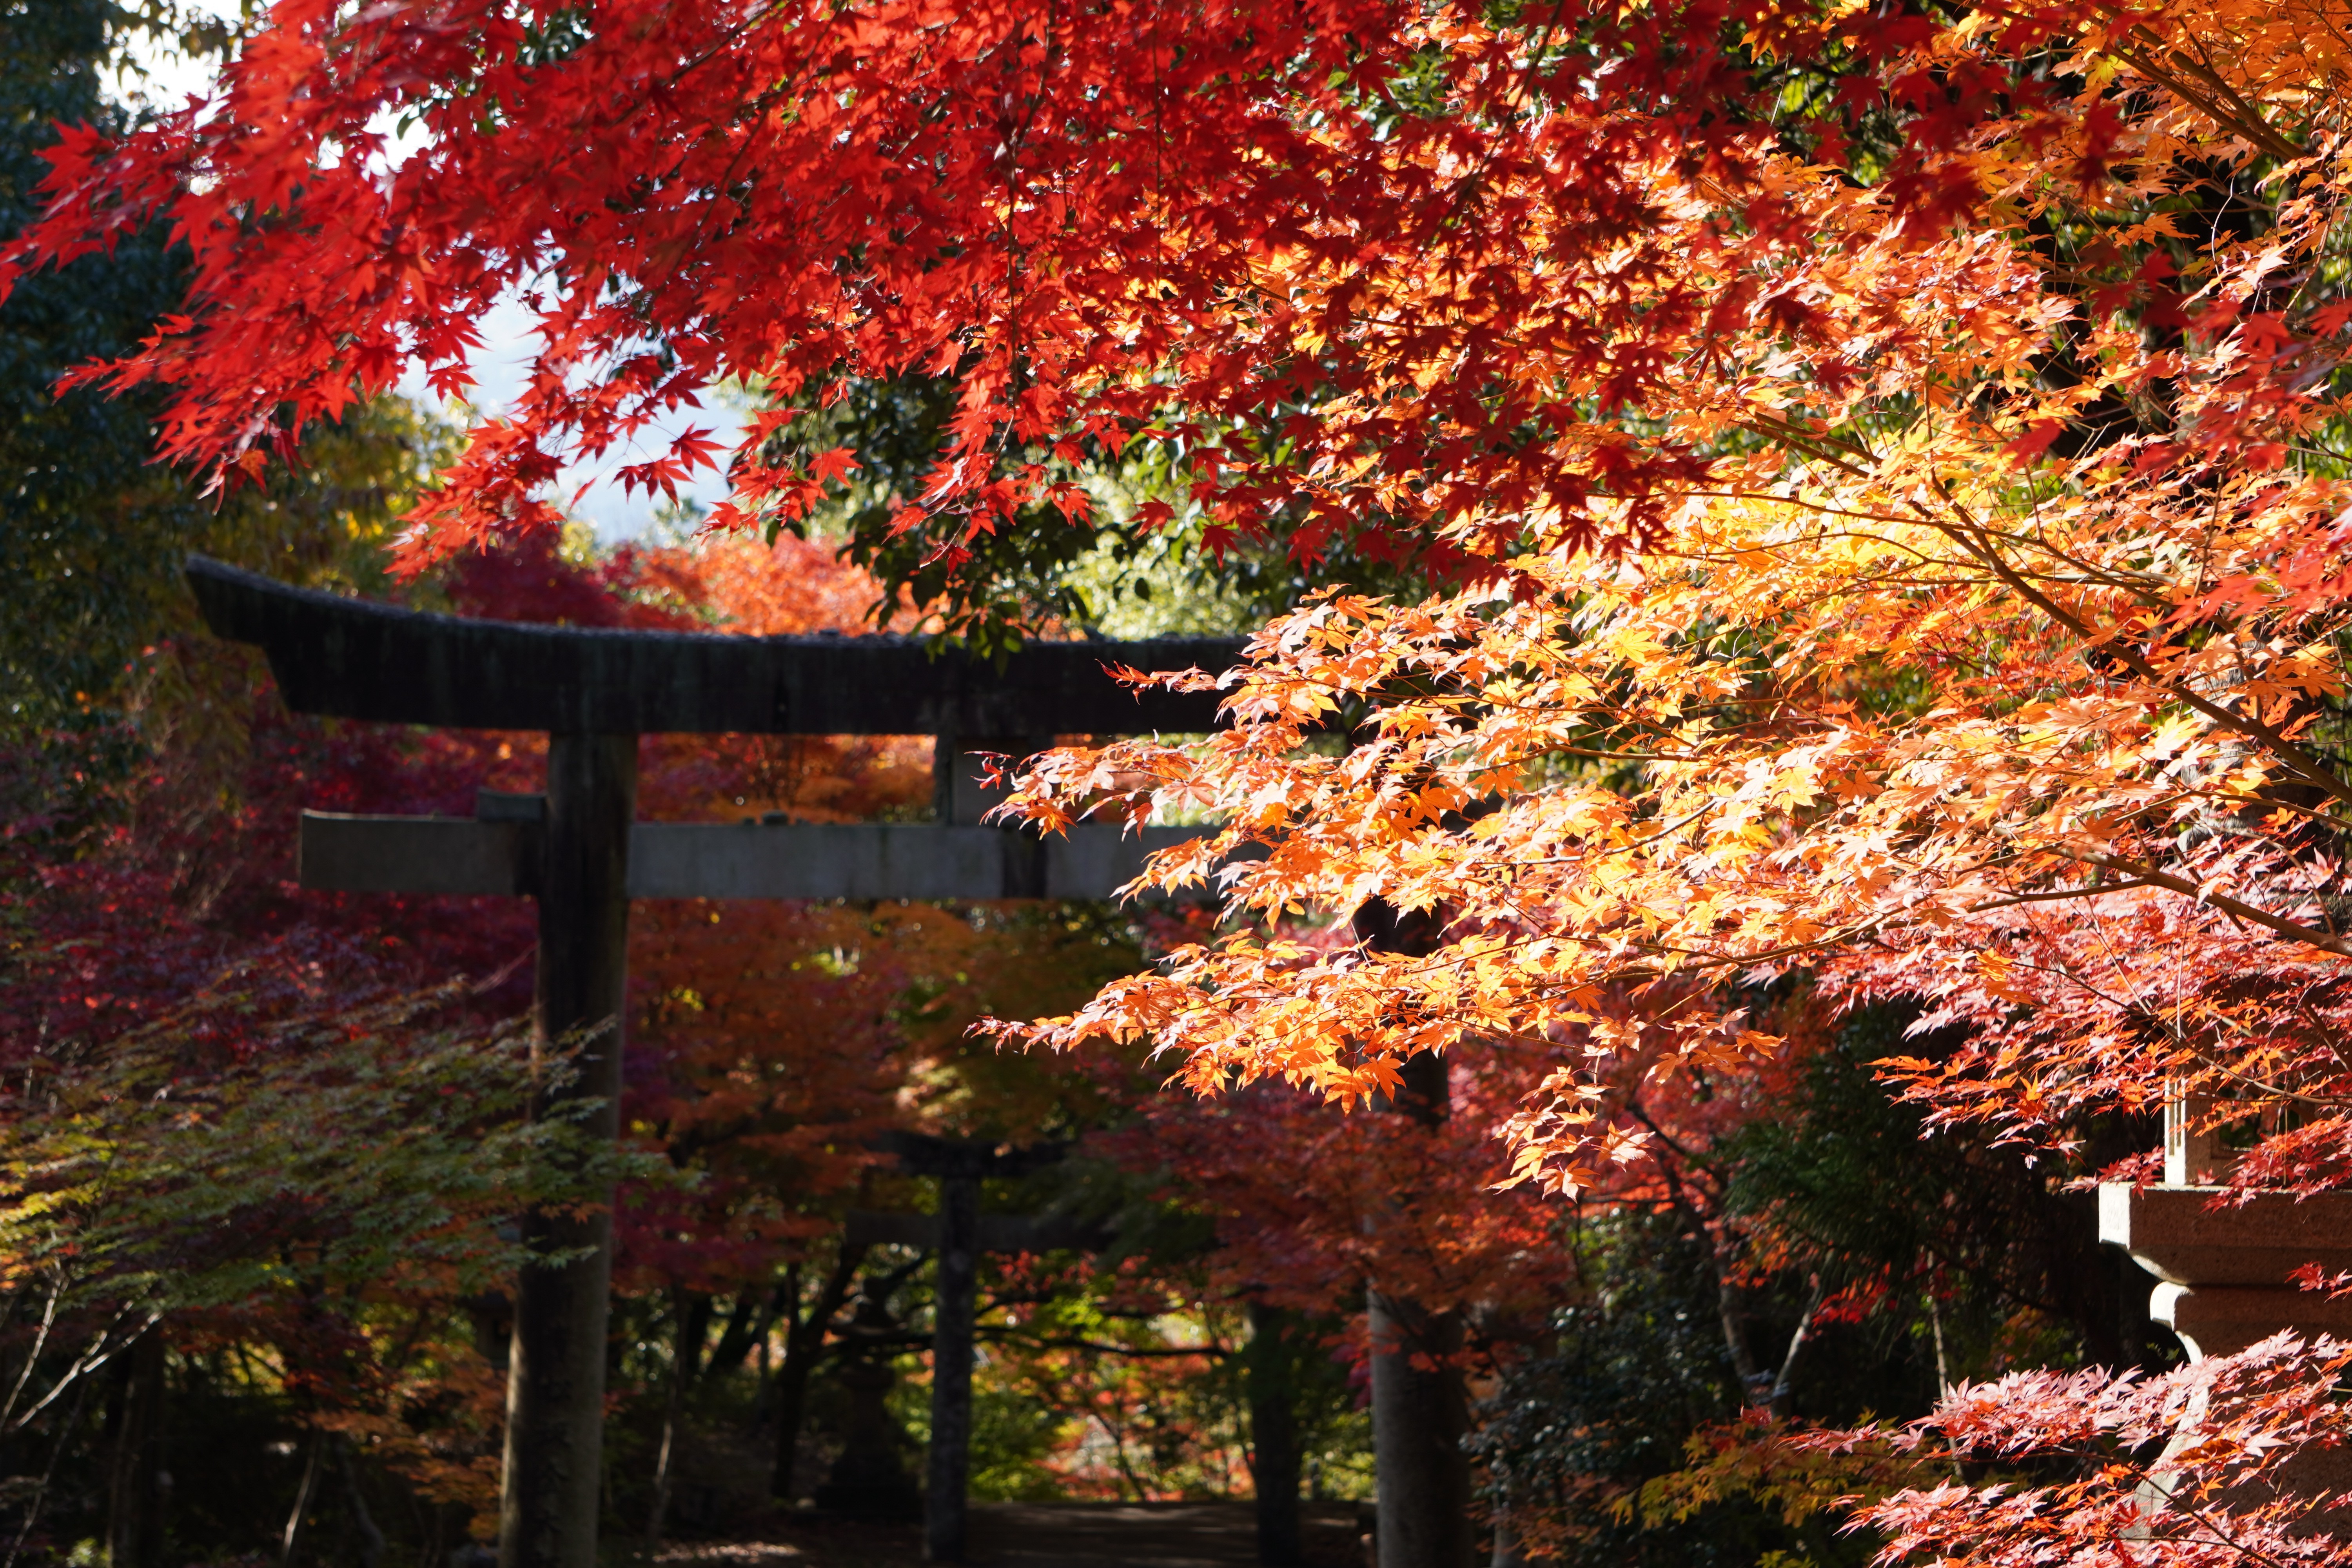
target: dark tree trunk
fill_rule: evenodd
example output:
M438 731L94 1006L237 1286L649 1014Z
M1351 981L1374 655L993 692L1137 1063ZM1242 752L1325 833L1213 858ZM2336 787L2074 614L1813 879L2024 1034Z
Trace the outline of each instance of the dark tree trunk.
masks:
M714 1309L710 1296L674 1285L669 1291L676 1331L673 1366L666 1394L663 1425L657 1450L653 1499L649 1509L645 1544L645 1555L651 1558L661 1546L674 1482L677 1435L683 1410L698 1374L701 1352Z
M791 1265L782 1291L788 1324L783 1360L778 1370L775 1403L777 1430L772 1494L790 1500L799 1495L794 1489L797 1443L805 1416L809 1384L834 1321L849 1295L866 1248L849 1247L845 1243L816 1301L803 1314L798 1300L799 1264Z
M1433 1312L1411 1300L1386 1298L1376 1289L1368 1291L1368 1316L1373 1348L1370 1365L1377 1494L1379 1568L1466 1568L1474 1554L1471 1473L1462 1442L1467 1428L1467 1402L1460 1373L1452 1358L1461 1350L1461 1321L1453 1311Z
M122 1355L122 1372L111 1447L109 1455L107 1542L109 1568L153 1568L162 1557L165 1506L170 1482L163 1462L166 1379L165 1340L160 1325L152 1325Z
M772 1322L772 1293L748 1288L738 1294L708 1360L706 1374L716 1381L731 1373L741 1365Z
M339 1436L334 1440L347 1506L352 1524L360 1539L358 1552L359 1568L379 1568L387 1544L385 1537L373 1520L361 1486L357 1466L349 1445Z
M1462 1324L1453 1310L1381 1293L1376 1281L1367 1290L1376 1479L1378 1568L1468 1568L1474 1553L1471 1468L1463 1443L1468 1429L1468 1401L1455 1357L1462 1345ZM1354 932L1375 951L1421 955L1434 951L1442 939L1444 920L1437 911L1403 911L1376 898L1360 906L1353 919ZM1444 1057L1428 1052L1402 1063L1400 1087L1386 1109L1434 1130L1451 1115L1448 1070Z
M1718 1317L1735 1374L1739 1381L1742 1402L1750 1405L1761 1403L1769 1391L1769 1378L1761 1372L1754 1352L1743 1296L1735 1280L1734 1260L1729 1247L1719 1237L1706 1233L1703 1223L1694 1214L1691 1225L1702 1232L1709 1246L1709 1264L1717 1287Z
M940 1244L936 1294L931 1421L925 1497L925 1557L931 1562L960 1563L965 1556L967 1500L979 1237L979 1177L952 1174L940 1179Z
M1251 1426L1251 1464L1255 1499L1255 1541L1258 1563L1265 1568L1296 1568L1304 1562L1299 1498L1302 1460L1297 1415L1299 1325L1297 1313L1254 1301L1249 1308L1252 1335L1244 1363Z
M300 1546L310 1510L315 1499L317 1487L325 1461L328 1436L323 1430L312 1429L307 1442L305 1461L292 1507L282 1532L279 1557L280 1568L287 1568L295 1562Z
M499 1554L500 1568L595 1568L611 1260L610 1193L604 1205L588 1214L542 1210L524 1216L524 1240L536 1251L576 1253L562 1267L526 1267L519 1282L511 1347ZM632 735L558 733L550 736L536 994L536 1033L545 1047L581 1040L580 1072L564 1095L599 1101L584 1126L605 1140L618 1132L625 983L626 855L636 784L636 738Z

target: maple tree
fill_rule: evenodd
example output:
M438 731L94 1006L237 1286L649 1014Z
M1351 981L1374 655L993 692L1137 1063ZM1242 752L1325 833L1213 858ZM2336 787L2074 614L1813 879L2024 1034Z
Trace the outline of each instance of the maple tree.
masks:
M205 100L123 135L78 130L56 151L51 209L8 250L6 280L163 221L191 247L191 299L153 342L89 373L112 387L163 390L163 450L226 479L423 361L437 391L462 389L478 320L509 292L538 311L530 385L508 415L484 420L409 543L411 564L553 513L541 492L566 450L600 456L731 374L782 394L952 374L955 401L932 462L885 501L891 531L928 530L949 560L1015 518L1092 516L1078 470L1139 438L1177 452L1210 549L1277 526L1307 555L1343 539L1457 566L1538 526L1585 538L1656 537L1684 489L1713 473L1708 429L1647 432L1621 414L1688 403L1685 365L1733 388L1784 331L1858 387L1799 275L1822 254L1878 253L1882 302L1940 282L1948 259L1921 237L2000 181L1969 146L2001 114L2045 143L2081 131L2097 179L2107 127L2059 87L2000 65L2075 35L2072 11L2029 12L2007 24L1946 100L1922 90L1936 30L1753 4L1641 14L1561 4L1491 18L1466 7L1104 5L1076 15L908 3L834 9L618 0L586 7L481 0L344 9L326 0L282 0ZM755 419L714 522L794 521L855 460L845 447L795 448L790 402ZM1780 101L1802 100L1787 132L1823 159L1880 172L1836 208L1781 146ZM718 454L707 430L688 431L626 477L667 490ZM1907 134L1886 147L1851 133L1871 112L1902 114ZM1148 527L1173 514L1159 498L1135 514Z
M1062 1021L1006 1032L1064 1047L1105 1034L1173 1048L1201 1091L1276 1077L1350 1103L1391 1090L1410 1057L1496 1037L1553 1046L1559 1066L1509 1121L1516 1179L1565 1193L1592 1188L1656 1138L1610 1103L1614 1063L1732 1069L1773 1042L1735 1008L1623 1017L1602 1005L1618 986L1662 994L1811 969L1837 994L1928 998L1919 1026L1969 1026L1959 1047L1884 1064L1940 1121L1971 1120L2066 1150L2084 1113L2184 1099L2249 1147L2204 1176L2238 1187L2319 1191L2345 1180L2339 807L2344 633L2340 244L2334 49L2322 16L2186 7L2118 17L2074 15L2047 45L2064 93L2011 99L1946 151L1953 202L1925 223L1900 177L1857 185L1791 158L1770 169L1764 195L1801 205L1820 247L1771 271L1790 314L1719 334L1643 407L1661 432L1717 444L1712 477L1685 489L1662 538L1622 557L1534 549L1498 563L1509 580L1413 606L1336 594L1268 626L1226 687L1237 724L1202 748L1137 741L1043 763L1019 807L1034 821L1179 806L1227 825L1147 875L1171 888L1215 879L1239 926ZM1982 1489L1875 1509L1903 1542L1981 1561L2150 1526L2189 1554L2262 1554L2276 1520L2211 1480L2169 1494L2073 1494L2021 1516ZM1427 957L1286 942L1262 922L1298 907L1341 912L1371 897L1444 914L1448 940ZM1973 71L2004 81L2024 19L1921 28L1916 61L1953 98ZM1733 288L1744 254L1717 272L1726 185L1657 169L1658 188L1681 190L1685 269ZM2095 1381L2002 1385L2019 1430L2050 1435L2124 1395ZM1303 743L1342 713L1360 738L1344 757Z
M11 252L18 268L83 255L130 221L177 222L195 252L193 313L105 378L176 388L164 450L230 468L384 378L411 348L444 371L498 288L543 276L548 359L512 422L483 429L409 544L426 554L540 517L541 442L577 433L592 450L728 370L793 387L831 375L961 368L966 401L931 486L937 510L991 517L994 437L1107 436L1171 408L1246 431L1272 399L1305 396L1281 460L1203 446L1191 467L1226 527L1286 499L1486 549L1513 603L1473 594L1423 611L1334 600L1267 638L1302 657L1249 683L1229 762L1305 789L1319 764L1286 760L1306 723L1394 673L1464 689L1383 706L1384 741L1327 770L1335 781L1423 777L1400 823L1469 801L1527 759L1598 752L1645 769L1639 804L1597 785L1547 793L1464 832L1484 841L1549 812L1554 834L1724 803L1611 860L1570 858L1552 886L1612 885L1594 907L1634 919L1658 964L1765 963L2042 889L2053 867L2086 867L2138 885L2059 889L2158 906L2183 876L2134 858L2117 811L2268 808L2258 846L2346 788L2293 737L2326 686L2331 538L2322 345L2345 317L2326 289L2274 281L2331 243L2325 47L2284 13L2260 26L2221 7L2131 16L2027 11L1984 28L1759 11L1688 16L1671 49L1581 12L1409 20L1377 8L1283 27L1237 9L1175 45L1150 24L1054 35L1043 18L881 8L850 25L696 5L544 15L487 4L337 11L282 4L225 75L222 100L119 138L78 132L58 153L52 211ZM1295 834L1241 889L1360 899L1369 879L1306 874L1310 840ZM1016 194L985 179L1005 72L1035 100ZM840 461L786 478L755 448L738 467L744 503L803 507ZM1837 687L1861 664L1927 679L1949 708L1881 710ZM2217 158L2264 193L2234 225L2183 237ZM1453 999L1523 1027L1549 1004L1507 985L1552 953L1494 967L1498 990ZM1819 875L1777 877L1776 811L1832 801L1804 821ZM709 76L690 96L600 90L664 56ZM627 132L679 150L655 175L577 156ZM365 125L387 105L412 110L434 135L398 161ZM1485 917L1493 899L1433 876L1396 890ZM1508 552L1597 537L1657 542L1639 558ZM1903 876L1837 847L1918 833ZM1937 767L1897 743L1941 747L1968 805L1921 793ZM1783 127L1716 111L1770 96L1809 105ZM1334 223L1381 235L1377 264L1321 243ZM625 213L585 200L598 177L645 183ZM901 78L936 82L937 101L855 87ZM669 354L596 363L652 329ZM1005 495L1051 491L1047 468L1030 464ZM1360 997L1403 965L1354 964ZM1690 868L1711 864L1712 898L1685 898ZM761 178L719 190L703 158ZM1784 711L1735 723L1763 686ZM1477 744L1441 758L1474 708ZM699 138L744 102L771 111ZM803 262L856 252L849 274ZM713 292L720 274L778 281Z

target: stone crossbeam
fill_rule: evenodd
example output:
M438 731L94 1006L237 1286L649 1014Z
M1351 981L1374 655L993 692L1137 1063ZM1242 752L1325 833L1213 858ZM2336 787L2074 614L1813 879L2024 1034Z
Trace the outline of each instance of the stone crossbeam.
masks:
M1079 824L1066 836L1039 840L1010 829L924 824L637 823L629 831L625 888L629 898L992 900L1031 898L1107 900L1140 871L1146 855L1199 836L1197 827L1149 827L1137 835L1108 825ZM299 879L304 888L338 891L516 896L536 893L536 830L529 824L467 818L385 816L304 812L299 825Z

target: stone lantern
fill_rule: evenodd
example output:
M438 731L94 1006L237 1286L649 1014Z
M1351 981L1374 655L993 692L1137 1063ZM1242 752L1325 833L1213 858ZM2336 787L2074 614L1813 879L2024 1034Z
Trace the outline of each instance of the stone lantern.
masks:
M2100 1240L2119 1246L2159 1281L2150 1298L2150 1319L2172 1328L2192 1363L2234 1352L2282 1330L2352 1340L2352 1301L2298 1288L2288 1278L2295 1269L2315 1264L2325 1275L2352 1268L2352 1192L2325 1193L2299 1199L2288 1193L2258 1193L2244 1200L2218 1205L2231 1157L2211 1132L2197 1130L2207 1106L2177 1099L2167 1106L2164 1182L2140 1189L2126 1184L2104 1184L2098 1191ZM2352 1449L2328 1449L2302 1454L2282 1475L2282 1483L2298 1492L2352 1490ZM2184 1413L2181 1443L2188 1441L2203 1411L2200 1405Z

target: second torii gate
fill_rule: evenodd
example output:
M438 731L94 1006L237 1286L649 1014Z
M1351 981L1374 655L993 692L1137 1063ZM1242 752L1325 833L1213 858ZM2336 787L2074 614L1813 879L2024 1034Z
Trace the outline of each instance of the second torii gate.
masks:
M923 899L1106 898L1138 871L1145 853L1195 831L1083 826L1051 842L978 823L990 800L971 753L1034 752L1060 734L1207 731L1217 722L1213 695L1131 690L1108 675L1107 663L1149 671L1230 665L1240 645L1224 639L1028 644L997 669L901 637L757 637L547 626L440 616L299 590L198 556L185 574L213 633L261 647L286 702L296 712L374 721L549 733L544 795L482 795L472 819L302 815L299 878L305 887L367 891L535 896L540 910L534 1026L542 1039L589 1037L571 1094L600 1101L593 1127L617 1134L628 900L638 897ZM611 1250L610 1206L591 1217L533 1213L523 1228L534 1249L576 1255L569 1266L525 1269L514 1312L499 1554L500 1568L594 1568ZM925 825L639 824L635 822L637 737L646 732L935 735L935 823Z

